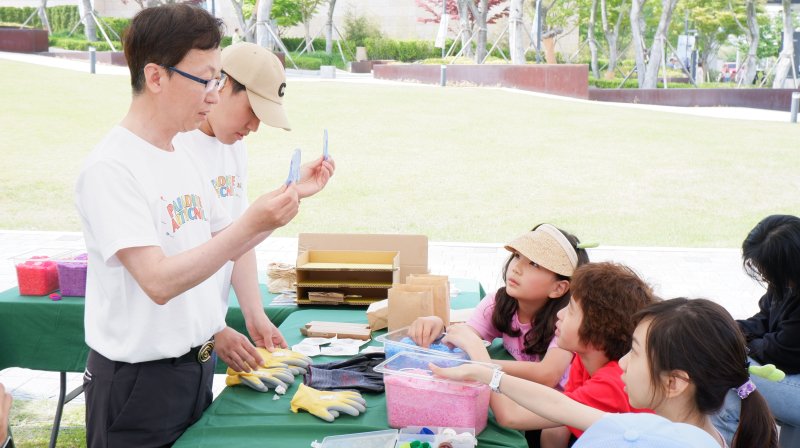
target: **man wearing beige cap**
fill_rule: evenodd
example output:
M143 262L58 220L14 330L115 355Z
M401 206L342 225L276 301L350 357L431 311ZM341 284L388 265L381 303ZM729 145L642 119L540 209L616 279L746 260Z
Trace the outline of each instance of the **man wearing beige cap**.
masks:
M199 129L176 136L172 144L186 149L196 158L204 177L210 181L217 195L234 220L242 215L248 206L247 189L246 149L242 139L250 133L258 131L260 123L289 131L290 127L283 105L286 88L285 72L280 61L273 53L258 45L242 42L225 48L222 52L222 68L223 78L219 103L213 107ZM232 285L242 310L250 336L255 344L269 349L287 346L283 337L264 312L257 277L255 252L251 250L234 262L230 262L217 273L221 297L219 304L226 313L229 294ZM249 371L263 360L248 339L228 326L215 335L215 349L220 358L236 371ZM333 174L335 165L330 157L326 160L320 158L301 167L301 178L295 187L300 198L311 196L322 189Z

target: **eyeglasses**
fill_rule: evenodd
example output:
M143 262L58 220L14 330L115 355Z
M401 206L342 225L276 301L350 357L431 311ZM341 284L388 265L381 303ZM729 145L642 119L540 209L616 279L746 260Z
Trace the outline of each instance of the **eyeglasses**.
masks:
M204 85L205 87L205 93L207 94L214 90L221 90L225 83L227 76L224 72L222 72L220 78L204 79L190 74L180 70L172 66L166 66L162 65L163 68L173 71L186 78L194 81Z

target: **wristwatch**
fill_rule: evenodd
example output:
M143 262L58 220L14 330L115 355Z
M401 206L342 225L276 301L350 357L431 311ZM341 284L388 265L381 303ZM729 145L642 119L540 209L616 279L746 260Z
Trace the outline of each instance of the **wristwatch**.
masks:
M489 386L493 392L501 393L500 388L500 383L501 379L505 373L501 369L497 368L493 370L492 377L490 383L489 381Z

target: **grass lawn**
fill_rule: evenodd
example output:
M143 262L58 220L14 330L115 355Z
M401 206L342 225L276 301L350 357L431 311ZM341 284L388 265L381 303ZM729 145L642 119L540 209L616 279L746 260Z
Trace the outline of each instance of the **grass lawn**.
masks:
M435 241L503 242L542 221L553 222L585 240L610 245L737 247L756 221L771 213L799 213L800 183L796 167L800 165L800 129L798 125L703 118L590 103L556 100L484 88L441 88L429 86L393 86L289 80L286 101L293 132L264 128L248 138L250 196L277 187L286 177L292 148L303 147L306 161L321 154L322 128L330 130L330 150L337 163L337 174L324 192L303 202L299 217L275 235L294 236L299 232L384 232L423 233ZM3 162L0 172L0 228L32 230L80 230L72 199L72 189L83 158L128 109L129 97L128 77L93 75L0 60L0 71L13 82L4 92L0 120Z
M14 400L10 416L11 429L16 447L21 448L47 447L50 440L50 433L52 429L56 406L56 400ZM78 448L86 446L85 418L85 409L83 404L70 403L65 406L60 428L57 446L61 448Z

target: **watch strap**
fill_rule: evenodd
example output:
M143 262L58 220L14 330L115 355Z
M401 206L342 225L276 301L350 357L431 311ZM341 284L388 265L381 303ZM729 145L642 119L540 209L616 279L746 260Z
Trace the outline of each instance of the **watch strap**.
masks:
M500 393L500 382L505 372L498 368L493 370L492 378L489 384L490 388L494 392Z

